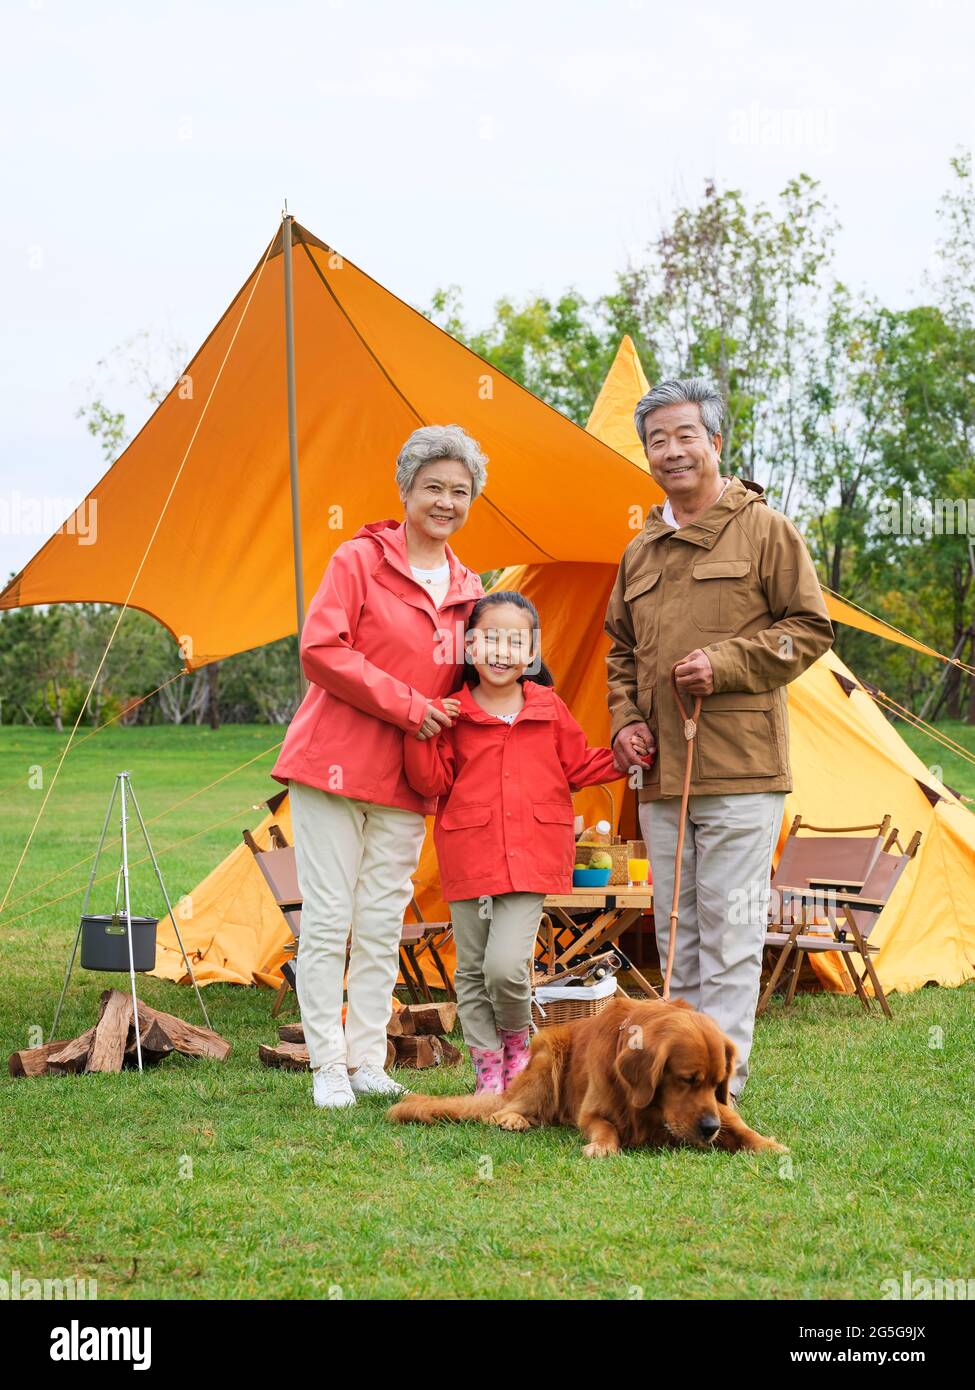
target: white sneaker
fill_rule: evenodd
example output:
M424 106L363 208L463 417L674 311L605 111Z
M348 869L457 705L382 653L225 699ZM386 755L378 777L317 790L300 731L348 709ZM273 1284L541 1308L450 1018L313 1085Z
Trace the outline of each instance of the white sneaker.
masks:
M335 1062L313 1070L313 1103L320 1108L346 1108L355 1105L355 1097L351 1088L347 1068L343 1063Z
M409 1094L408 1090L397 1082L384 1071L369 1063L364 1063L348 1074L352 1092L359 1096L378 1095L393 1097Z

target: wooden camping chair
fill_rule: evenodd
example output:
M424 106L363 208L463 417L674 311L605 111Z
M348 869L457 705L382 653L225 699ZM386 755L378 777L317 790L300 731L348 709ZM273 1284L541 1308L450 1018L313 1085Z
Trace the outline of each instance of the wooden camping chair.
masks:
M871 958L880 948L868 939L905 868L916 854L922 835L917 831L905 849L901 847L896 829L892 831L873 861L859 890L837 885L834 879L810 875L804 885L778 884L775 930L768 931L766 942L781 949L757 1010L763 1012L792 954L796 953L785 1001L787 1007L793 1002L803 958L809 953L832 951L839 955L861 1004L869 1011L870 1001L863 984L868 977L876 998L888 1020L893 1016ZM858 955L864 970L858 975L850 958Z
M273 848L263 851L249 830L243 830L243 837L270 889L294 937L285 949L290 958L297 954L301 919L302 897L297 874L294 846L289 845L279 826L273 822L268 828ZM449 998L456 999L455 993L438 950L451 938L452 930L451 922L425 922L414 897L410 905L417 921L403 924L400 946L400 973L413 1001L432 1001L432 995L425 979L420 961L425 952L429 952ZM278 1015L288 991L295 986L293 958L282 964L283 981L277 992L272 1009L272 1018Z
M295 989L294 958L297 953L300 930L302 895L298 881L294 847L289 845L278 825L272 822L269 831L273 848L262 850L249 830L243 830L243 839L255 857L258 866L292 934L292 939L284 948L289 959L282 965L283 981L276 994L272 1009L272 1017L277 1017L289 989Z

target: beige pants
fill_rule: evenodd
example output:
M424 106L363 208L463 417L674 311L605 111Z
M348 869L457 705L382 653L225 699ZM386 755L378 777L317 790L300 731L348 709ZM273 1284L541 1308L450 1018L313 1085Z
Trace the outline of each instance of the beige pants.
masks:
M340 1061L353 1068L368 1062L382 1069L386 1059L386 1031L399 964L398 949L405 912L413 894L412 876L416 870L424 838L424 819L420 814L343 797L291 781L289 787L297 872L303 899L296 977L298 1000L312 1068ZM352 941L348 973L348 1008L344 1033L341 1019L347 943L351 929Z
M518 1031L528 1027L531 1019L531 966L542 909L543 894L514 891L496 896L456 901L449 904L457 952L455 980L459 1019L467 1046L496 1051L502 1044L497 1030Z
M758 995L769 898L771 860L782 822L785 792L690 796L682 859L681 889L671 993L712 1017L737 1046L737 1067L729 1089L737 1096L746 1083ZM649 851L653 876L655 932L663 969L667 957L681 799L669 798L639 805L641 829Z

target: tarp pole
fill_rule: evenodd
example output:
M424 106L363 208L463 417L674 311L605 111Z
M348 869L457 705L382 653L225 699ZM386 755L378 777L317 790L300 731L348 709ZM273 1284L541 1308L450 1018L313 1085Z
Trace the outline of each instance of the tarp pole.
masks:
M282 216L284 276L286 359L290 479L295 587L299 652L298 669L298 700L302 699L307 688L300 658L300 646L305 612L303 578L302 547L298 463L293 302L292 243L292 215L286 212Z

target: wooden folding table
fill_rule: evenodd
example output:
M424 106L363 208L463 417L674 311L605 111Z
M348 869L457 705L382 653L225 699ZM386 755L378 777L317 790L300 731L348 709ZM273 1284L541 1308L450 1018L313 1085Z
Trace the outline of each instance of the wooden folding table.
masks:
M573 888L570 893L546 896L539 930L536 969L541 971L544 961L544 974L549 977L557 975L583 955L591 956L610 949L619 950L619 939L653 904L653 887L610 886L603 889ZM658 992L627 959L625 968L649 997L658 997ZM576 916L592 917L592 920L576 921Z

